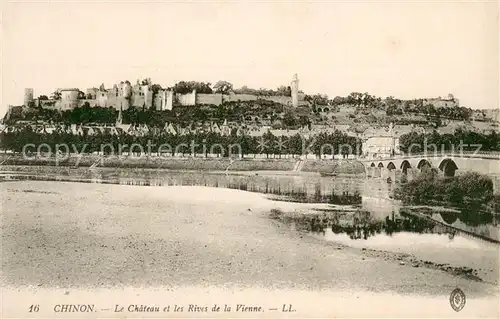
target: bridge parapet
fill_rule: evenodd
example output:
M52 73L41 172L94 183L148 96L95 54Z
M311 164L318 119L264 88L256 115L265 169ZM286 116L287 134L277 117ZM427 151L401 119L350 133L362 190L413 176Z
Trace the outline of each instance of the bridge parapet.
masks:
M359 161L364 162L369 162L376 161L385 162L395 160L400 160L416 158L454 158L466 158L493 159L500 160L500 152L475 152L471 151L469 152L463 151L465 152L427 152L408 154L402 154L397 156L385 157L362 157L358 158Z
M482 174L491 175L500 174L500 152L485 152L481 153L475 152L450 152L446 153L428 153L401 155L390 157L360 159L360 162L364 165L367 176L385 178L389 177L394 181L394 173L399 172L407 177L413 177L415 173L421 172L424 167L432 167L436 168L446 176L450 177L455 175L456 170L460 174L467 171L477 172Z

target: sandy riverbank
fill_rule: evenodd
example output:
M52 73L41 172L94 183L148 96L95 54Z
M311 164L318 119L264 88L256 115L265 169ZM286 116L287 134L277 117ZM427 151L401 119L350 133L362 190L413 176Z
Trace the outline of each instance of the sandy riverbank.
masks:
M0 182L2 203L2 284L10 289L34 286L39 298L48 297L40 292L59 288L80 294L92 290L150 287L177 291L191 287L199 292L215 287L242 290L241 298L249 301L251 291L267 291L274 290L297 292L294 299L302 292L323 300L323 291L351 294L350 300L386 296L392 302L410 303L411 298L426 298L430 307L442 307L442 311L453 315L447 299L451 291L458 286L464 290L470 300L471 307L495 316L496 299L489 299L498 292L493 286L434 269L401 266L398 260L390 258L385 259L358 249L321 241L290 229L268 218L269 209L291 210L308 205L269 201L261 194L232 190L201 187L144 187L113 185L45 182ZM364 310L337 302L339 313L346 314ZM317 308L317 315L338 311L323 304ZM310 310L302 298L297 298L298 307ZM441 301L438 305L425 295ZM357 297L353 292L361 292ZM255 296L265 296L258 292ZM381 312L385 308L377 306Z

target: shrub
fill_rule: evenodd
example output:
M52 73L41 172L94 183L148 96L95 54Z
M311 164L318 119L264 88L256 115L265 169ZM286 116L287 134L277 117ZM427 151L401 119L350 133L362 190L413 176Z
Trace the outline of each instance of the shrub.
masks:
M495 214L500 214L500 194L495 194L492 198L489 203L489 205Z
M283 211L282 211L279 209L271 209L269 216L272 219L278 219L283 215Z
M409 203L423 203L431 201L445 201L456 204L463 204L464 202L479 203L486 203L493 199L493 182L488 176L473 172L467 173L451 178L438 177L435 169L431 170L425 170L413 180L403 185L394 193L397 198Z
M491 179L487 176L474 172L468 172L455 178L456 183L458 188L462 189L463 196L471 200L479 201L483 201L485 202L491 200L493 195L493 183Z

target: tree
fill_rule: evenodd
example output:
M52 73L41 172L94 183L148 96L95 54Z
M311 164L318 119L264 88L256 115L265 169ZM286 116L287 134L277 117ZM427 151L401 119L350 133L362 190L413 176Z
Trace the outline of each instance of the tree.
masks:
M291 96L291 87L289 86L282 86L284 85L277 87L277 94L283 96Z
M49 98L45 95L40 95L38 99L38 100L42 101L43 100L49 100Z
M233 90L235 94L244 94L257 95L257 93L255 89L252 89L245 85L238 89L235 89Z
M61 92L58 90L57 90L53 92L51 97L53 98L51 99L57 100L61 99Z
M297 134L294 135L290 137L290 138L288 141L288 145L289 151L291 154L298 155L302 155L302 143L303 143L301 135L297 133Z
M351 105L360 106L362 103L363 98L363 94L358 92L353 92L349 94L346 99L347 103Z
M316 94L311 97L310 97L313 104L318 105L328 105L329 100L327 95Z
M302 126L308 126L308 128L311 124L311 122L309 118L310 117L305 116L300 116L299 119L299 124Z
M335 97L335 98L329 101L330 103L331 104L336 106L346 103L346 98L338 96Z
M264 133L262 137L262 139L264 142L259 150L261 154L265 152L267 158L270 154L274 154L278 153L277 150L276 143L278 140L272 133L268 131L269 132Z
M228 94L233 91L233 85L227 81L219 80L214 86L215 92L217 93Z
M397 105L393 104L389 105L388 105L386 109L386 115L390 116L393 115L400 115L402 114L402 110Z
M297 125L297 120L294 115L290 112L286 112L283 119L283 124L288 127L292 127Z
M162 91L162 89L161 85L157 84L153 84L151 87L151 89L154 95L156 95L161 89Z
M365 106L373 106L375 101L376 101L375 97L366 92L365 92L362 97L362 104Z

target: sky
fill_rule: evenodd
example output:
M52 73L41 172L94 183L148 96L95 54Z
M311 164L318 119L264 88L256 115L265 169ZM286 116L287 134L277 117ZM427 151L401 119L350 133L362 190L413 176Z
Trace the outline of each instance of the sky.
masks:
M208 81L214 84L219 80L227 80L236 87L271 88L289 84L295 72L299 78L299 88L308 94L323 93L331 97L347 95L351 92L366 92L380 97L393 96L403 99L444 96L452 92L462 105L473 108L498 108L499 90L499 45L498 2L493 0L481 2L448 1L444 2L354 1L350 2L328 1L220 1L18 1L2 2L2 86L0 110L3 114L8 105L22 104L24 88L33 88L35 96L51 94L56 88L77 87L83 90L105 84L107 88L125 79L135 83L136 79L150 77L152 81L166 87L182 80Z

